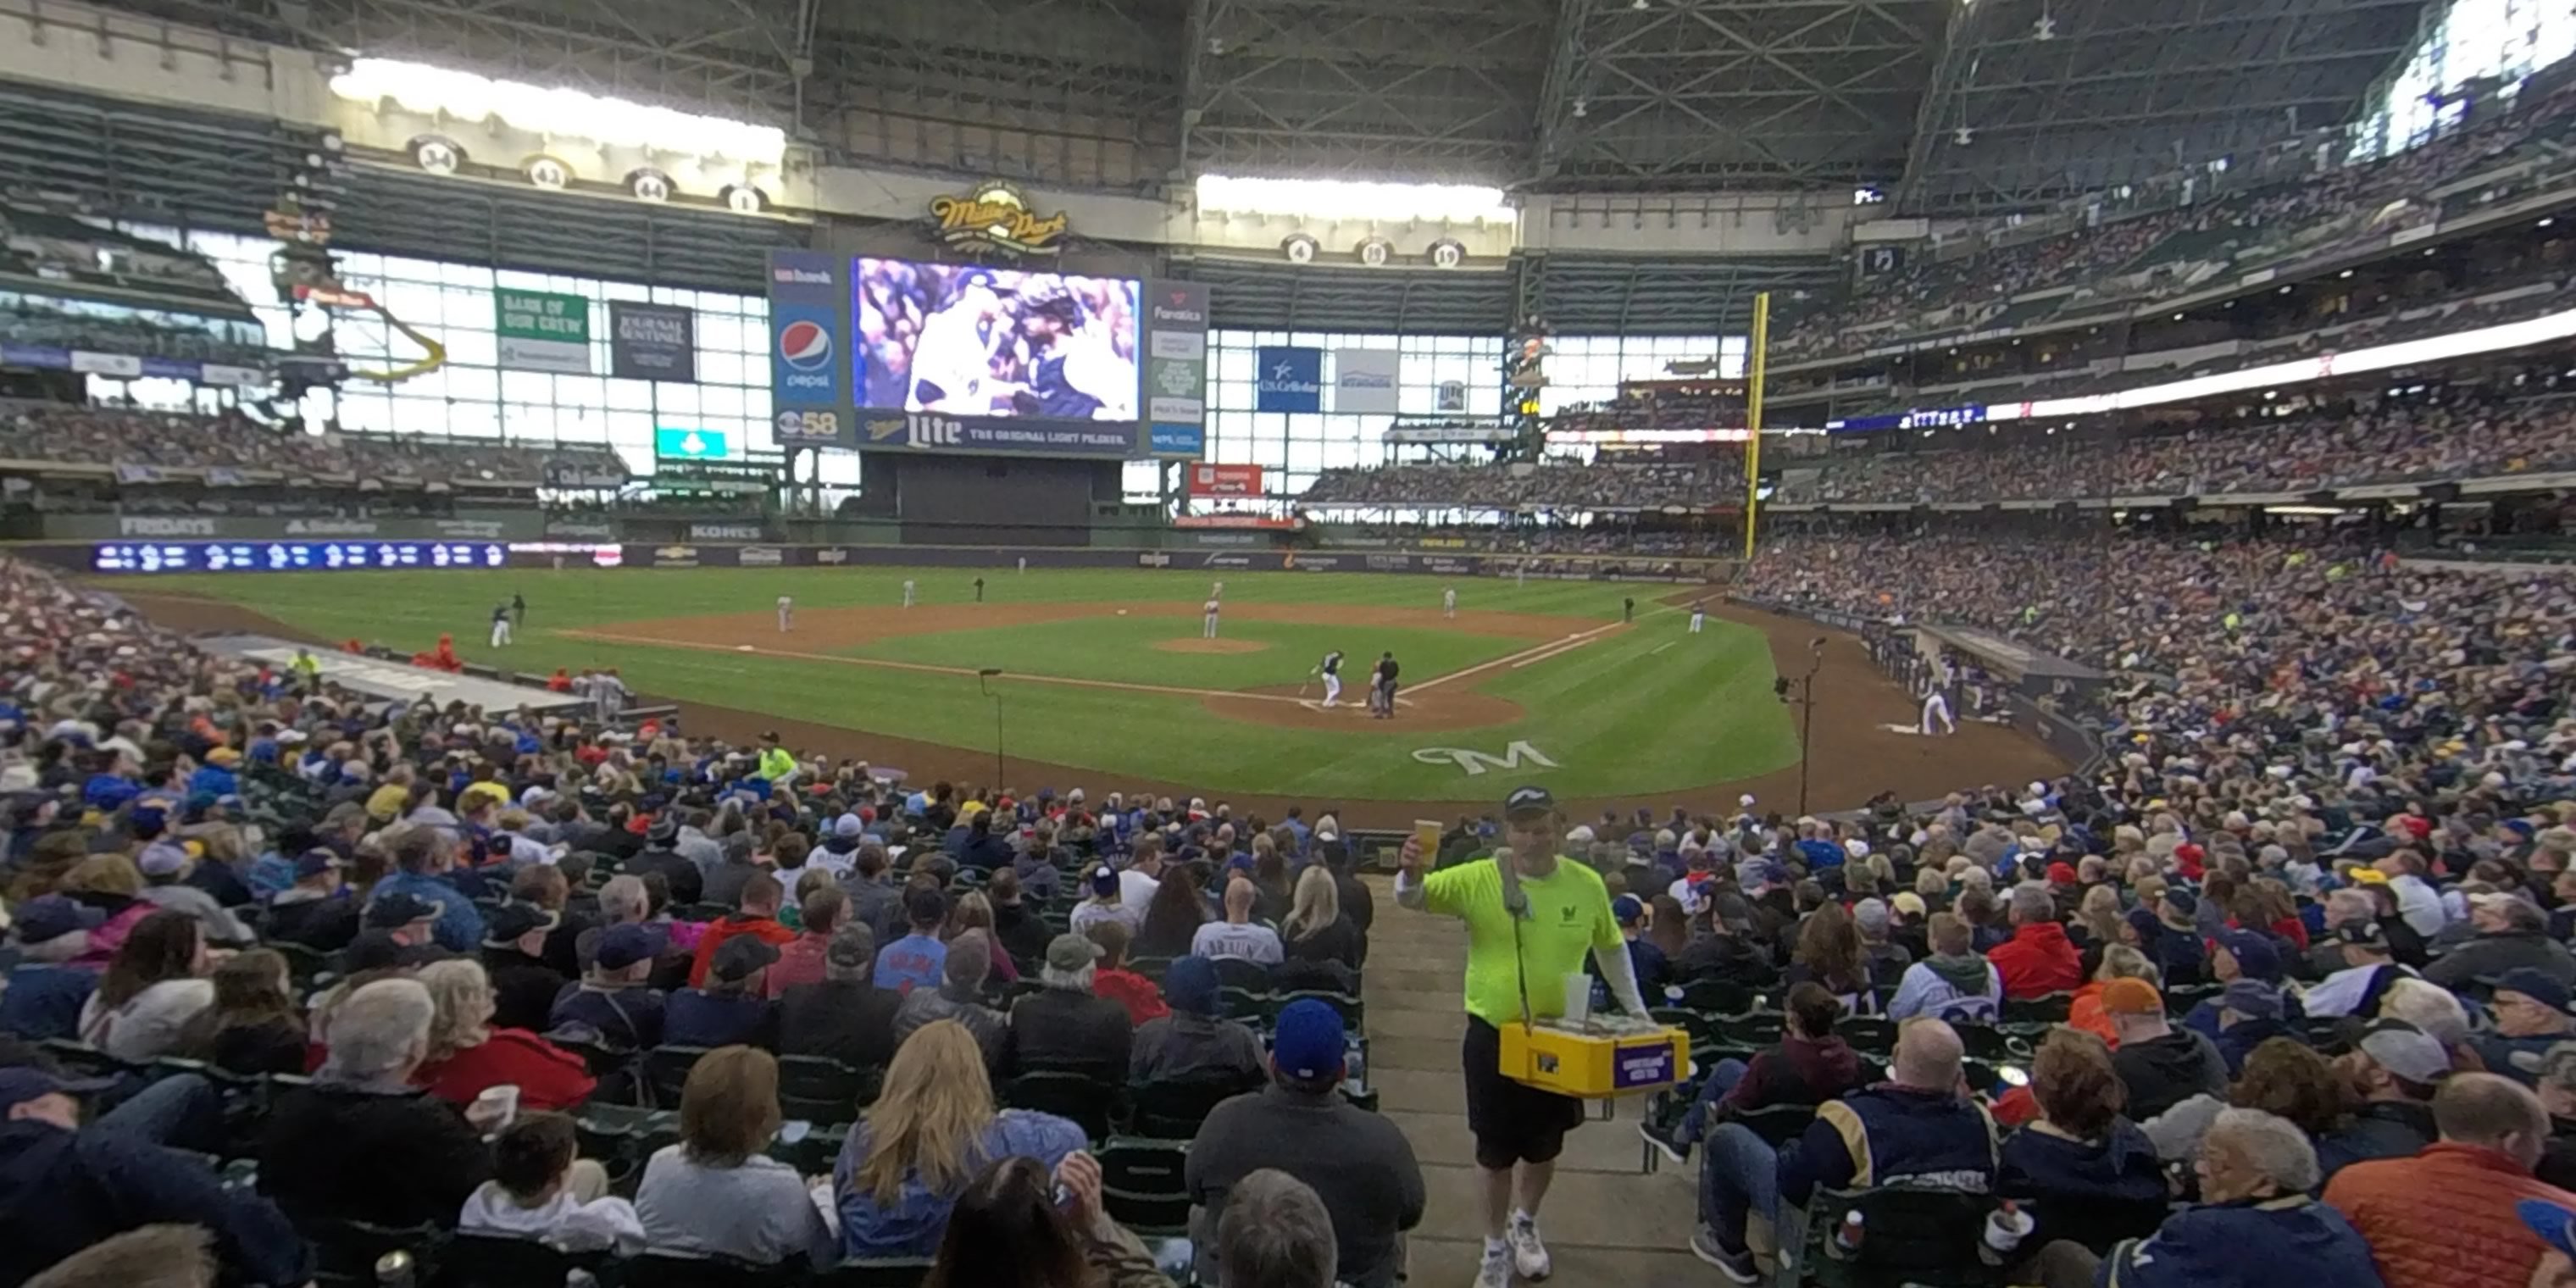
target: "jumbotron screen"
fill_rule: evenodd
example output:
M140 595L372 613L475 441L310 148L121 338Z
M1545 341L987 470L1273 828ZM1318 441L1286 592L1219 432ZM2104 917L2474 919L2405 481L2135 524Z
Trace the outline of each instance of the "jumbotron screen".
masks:
M857 348L857 405L863 409L957 416L1127 422L1138 420L1138 280L863 258L853 262Z

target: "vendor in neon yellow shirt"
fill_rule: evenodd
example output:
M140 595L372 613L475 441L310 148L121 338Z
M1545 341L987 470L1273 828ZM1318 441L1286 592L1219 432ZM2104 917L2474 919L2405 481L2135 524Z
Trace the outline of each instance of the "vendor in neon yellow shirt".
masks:
M781 747L778 733L772 731L762 734L762 748L757 759L757 772L760 777L767 780L775 787L784 785L795 775L798 766L794 756Z
M1508 1079L1500 1073L1500 1025L1522 1018L1524 977L1529 1015L1548 1019L1564 1013L1564 977L1581 972L1588 952L1622 1009L1641 1018L1647 1010L1600 875L1556 852L1565 827L1551 794L1541 786L1514 789L1505 802L1508 847L1496 855L1425 875L1419 839L1407 839L1394 892L1403 907L1459 918L1469 930L1464 1005L1469 1018L1462 1052L1467 1114L1483 1179L1484 1246L1478 1288L1505 1288L1515 1272L1525 1279L1543 1278L1553 1270L1535 1221L1566 1133L1584 1120L1583 1102ZM1519 915L1510 910L1516 888Z

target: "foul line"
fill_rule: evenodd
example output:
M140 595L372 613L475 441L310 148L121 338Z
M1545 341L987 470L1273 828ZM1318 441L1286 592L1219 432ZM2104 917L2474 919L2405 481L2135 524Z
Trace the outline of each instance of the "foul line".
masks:
M1668 641L1649 651L1649 656L1656 655L1674 646L1674 642Z
M1545 643L1407 686L1406 691L1417 692L1503 666L1520 664L1525 661L1544 660L1537 655L1553 655L1573 648L1605 633L1622 629L1623 623L1612 623Z

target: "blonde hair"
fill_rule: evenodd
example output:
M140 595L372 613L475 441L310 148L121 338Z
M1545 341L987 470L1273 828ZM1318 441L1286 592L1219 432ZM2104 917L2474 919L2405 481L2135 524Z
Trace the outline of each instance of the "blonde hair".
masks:
M2086 891L2079 906L2079 918L2099 944L2115 944L2124 918L2117 891L2108 885L2097 885Z
M2107 981L2117 979L2140 979L2161 986L2161 972L2140 949L2128 944L2112 943L2104 948L2101 961L2093 976L2095 981Z
M1321 863L1308 865L1295 885L1293 905L1282 926L1287 938L1294 940L1306 938L1326 930L1338 921L1340 916L1337 886L1331 873Z
M436 1010L429 1037L428 1063L437 1063L491 1039L489 1023L495 1011L495 999L485 967L470 959L450 959L427 964L414 977L428 991Z
M88 893L122 895L130 898L139 896L144 885L139 869L134 862L121 853L94 854L74 865L59 881L57 890L64 893Z
M903 1042L887 1070L881 1097L865 1114L870 1134L868 1156L852 1174L851 1187L883 1206L899 1202L905 1180L914 1176L933 1194L948 1194L963 1186L975 1171L974 1145L997 1114L982 1052L971 1032L956 1020L938 1020L924 1026Z

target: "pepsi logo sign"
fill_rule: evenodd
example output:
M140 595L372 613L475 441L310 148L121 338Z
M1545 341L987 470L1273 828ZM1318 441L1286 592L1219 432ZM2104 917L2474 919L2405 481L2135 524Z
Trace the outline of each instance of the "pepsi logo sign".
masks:
M810 320L791 321L778 333L779 358L792 370L809 372L823 369L830 361L833 350L832 336L826 328Z

